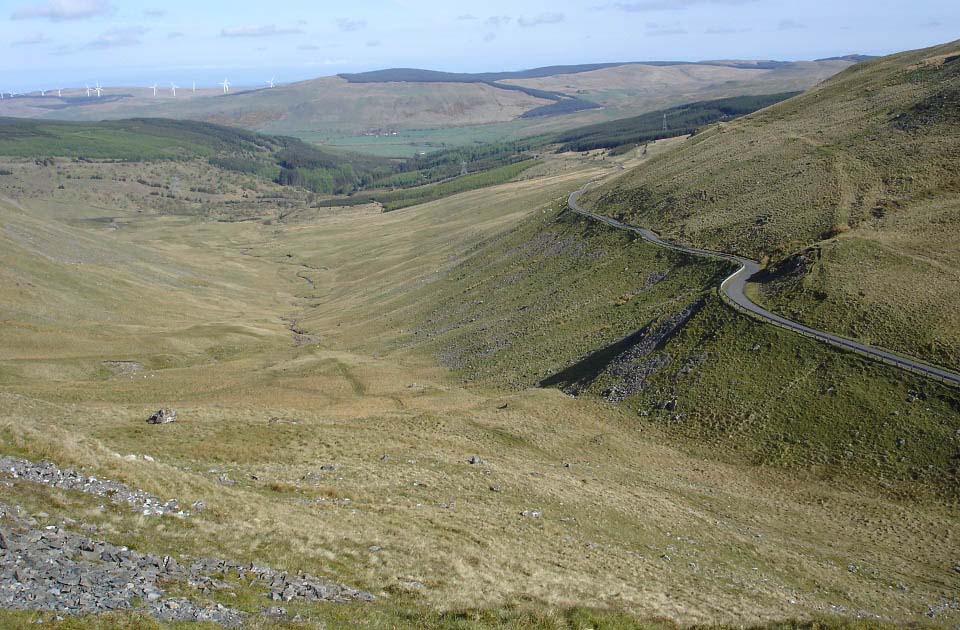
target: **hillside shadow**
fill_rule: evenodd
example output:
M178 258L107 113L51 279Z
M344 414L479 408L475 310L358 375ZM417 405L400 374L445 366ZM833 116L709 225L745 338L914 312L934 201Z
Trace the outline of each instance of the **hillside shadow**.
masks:
M576 393L589 387L615 360L644 339L650 330L650 324L611 344L595 351L563 370L538 382L538 387L558 387L569 393Z

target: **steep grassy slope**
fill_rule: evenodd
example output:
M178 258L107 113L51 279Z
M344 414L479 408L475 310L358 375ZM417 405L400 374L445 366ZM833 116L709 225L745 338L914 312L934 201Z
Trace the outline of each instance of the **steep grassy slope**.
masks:
M668 238L771 260L775 264L760 297L790 317L955 367L960 366L960 241L950 236L960 230L960 44L955 43L897 55L856 66L801 96L734 122L721 124L695 136L688 144L591 193L586 201L595 208L659 230Z
M444 272L437 282L390 302L390 312L411 331L401 343L434 353L438 361L466 378L520 389L540 385L607 400L639 415L638 424L671 434L696 450L713 449L756 464L818 471L829 476L878 478L895 485L921 479L948 496L955 496L958 470L956 435L960 396L946 387L931 384L739 316L723 305L713 291L730 268L663 251L615 230L587 222L553 207L518 229L482 244L459 266ZM922 392L920 404L910 403L910 391Z

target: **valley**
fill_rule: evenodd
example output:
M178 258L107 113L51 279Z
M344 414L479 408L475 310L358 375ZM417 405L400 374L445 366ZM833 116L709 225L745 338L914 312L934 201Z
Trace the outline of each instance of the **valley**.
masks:
M743 296L772 314L956 371L956 93L958 43L857 63L851 58L798 63L614 64L540 76L446 76L400 82L341 78L160 105L124 101L59 110L56 116L120 118L102 123L0 118L0 605L0 627L181 628L202 624L264 628L813 628L952 627L960 623L960 388L769 324L730 307L722 283L738 268L735 258L698 255L697 248L758 260ZM405 161L358 144L366 127L400 128L409 133L465 134ZM536 98L536 89L574 94L604 106L558 117L519 118L528 109L565 101ZM646 118L619 120L674 105L684 133L663 138ZM489 145L464 132L498 125ZM524 86L528 91L499 89L484 80Z
M463 613L478 623L546 623L670 616L680 623L715 621L749 589L758 618L843 614L862 609L891 621L950 615L951 569L939 561L952 546L948 444L957 394L739 318L708 294L725 266L683 260L572 218L562 207L569 190L618 169L607 161L581 159L568 173L507 184L384 215L365 207L294 211L283 221L216 222L201 217L122 211L107 224L93 202L65 205L37 199L3 203L5 325L1 428L5 452L89 470L188 505L203 500L207 510L186 519L147 519L67 491L42 492L23 480L7 483L3 500L56 523L61 515L79 519L113 542L154 554L213 555L329 576L374 594L376 603L284 604L309 619L335 625L451 624ZM647 385L621 405L532 386L591 349L613 342L645 320L660 321L691 301L702 304L647 377ZM193 598L256 611L269 603L240 583ZM876 415L908 414L880 435L859 426L864 403L877 406ZM143 421L159 405L178 409L177 423L152 427ZM730 386L729 365L739 365L738 398L718 398L716 388ZM607 370L578 388L600 393L619 377ZM776 405L760 404L751 387L769 388L776 373ZM885 462L886 443L907 438L902 457ZM620 305L639 282L653 285L649 293ZM291 319L312 338L303 344L287 328ZM815 429L787 437L798 420ZM907 390L923 392L922 404L909 403ZM677 411L660 411L662 400L675 398ZM926 547L930 535L943 541L941 551ZM107 183L91 179L91 199ZM9 624L28 617L2 612ZM732 455L716 459L714 444ZM579 267L574 285L562 279ZM863 492L879 476L885 485Z

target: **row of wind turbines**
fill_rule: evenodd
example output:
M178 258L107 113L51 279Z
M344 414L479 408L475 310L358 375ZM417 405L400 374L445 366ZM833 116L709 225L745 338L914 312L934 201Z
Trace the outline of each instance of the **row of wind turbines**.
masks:
M86 96L89 98L95 93L97 98L101 98L105 89L98 81L92 88L88 83L85 87ZM0 101L7 98L24 97L30 95L19 92L6 92L0 91ZM223 81L218 83L222 88L224 94L228 94L232 83L225 77ZM56 92L57 96L62 98L62 93L64 88L57 88L54 90L39 90L40 96L45 97L48 92ZM172 96L176 98L177 90L181 87L170 81L169 89ZM156 82L151 86L146 89L152 89L154 98L158 96L158 92L161 88ZM275 77L272 77L263 83L270 89L275 88ZM194 93L198 90L195 80L192 84L192 92Z
M18 92L6 92L0 91L0 100L10 99L14 98L18 96L27 96L29 95L24 93ZM46 92L51 92L56 91L58 97L62 97L62 92L63 88L58 88L55 90L39 90L41 96L46 96ZM90 90L89 86L87 89Z

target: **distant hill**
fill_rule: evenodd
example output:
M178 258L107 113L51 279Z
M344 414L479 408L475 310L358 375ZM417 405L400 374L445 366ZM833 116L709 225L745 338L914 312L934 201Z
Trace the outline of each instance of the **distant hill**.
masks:
M855 54L841 56L831 57L815 60L818 61L850 61L855 63L859 63L877 58L876 56Z
M593 71L628 64L615 62L591 64L550 66L518 71L475 73L456 73L410 68L395 68L357 73L342 73L337 75L352 83L405 82L461 82L465 83L478 82L483 83L511 79L537 78L562 74L569 74Z
M530 79L569 74L575 74L629 65L642 65L658 67L697 65L721 66L745 69L772 69L788 65L794 62L768 60L748 61L729 61L717 60L692 62L686 61L641 61L547 66L517 71L474 73L456 73L410 68L395 68L357 73L342 73L337 75L353 83L399 82L492 82L513 79ZM864 60L870 58L862 55L851 55L846 57L837 57L821 60L851 60L855 57L860 57Z
M926 357L955 368L960 364L960 116L960 41L886 57L856 65L804 94L738 120L705 129L676 150L651 161L587 196L595 209L659 230L670 239L772 260L760 297L785 314L837 332Z
M852 61L784 62L735 60L699 62L607 63L548 67L516 72L464 74L412 69L398 69L322 78L285 85L223 94L219 89L154 96L150 88L108 87L101 98L87 97L82 90L64 91L64 97L32 95L0 101L0 116L10 116L83 121L147 117L199 120L391 155L409 156L446 147L522 138L632 116L695 101L806 89L852 65Z

